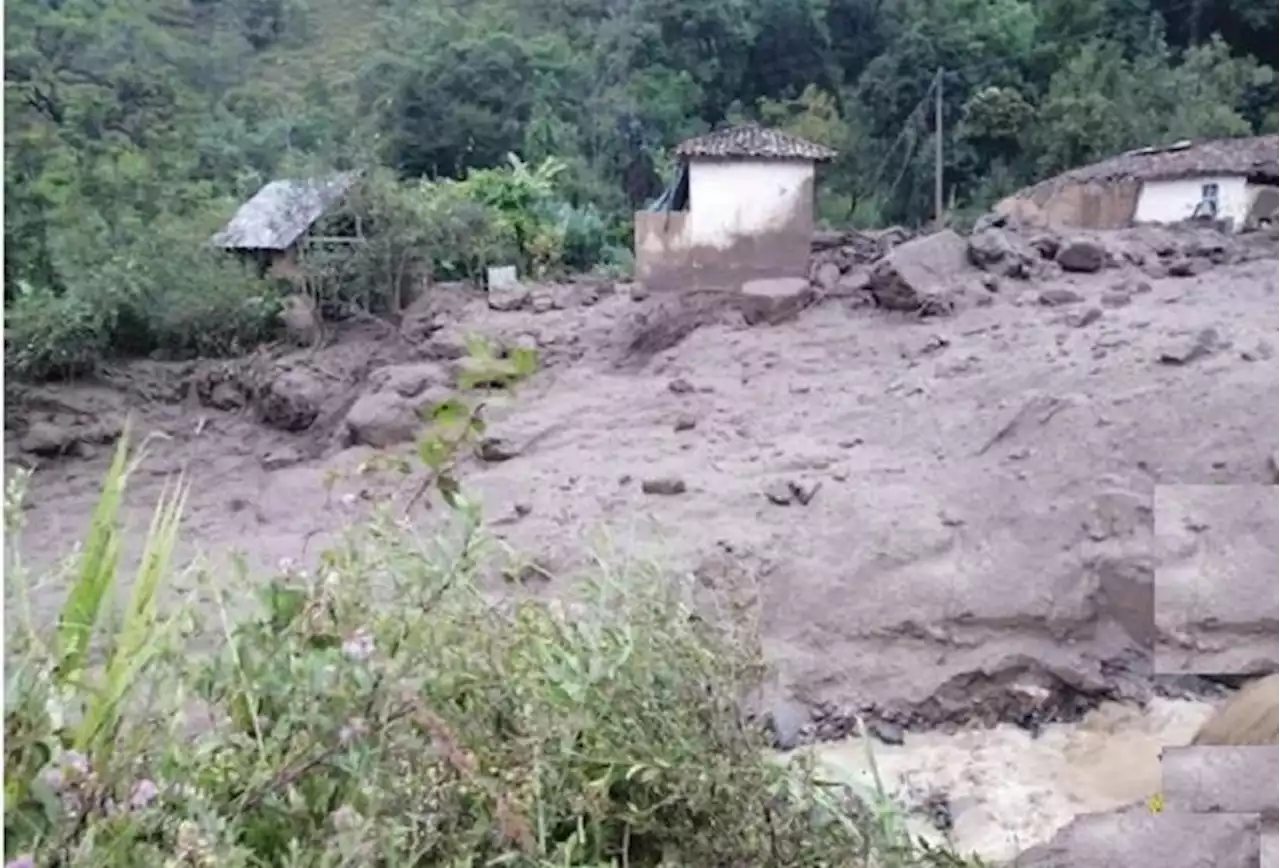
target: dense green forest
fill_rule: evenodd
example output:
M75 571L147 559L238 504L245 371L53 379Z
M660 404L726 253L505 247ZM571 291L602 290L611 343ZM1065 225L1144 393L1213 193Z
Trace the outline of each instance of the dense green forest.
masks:
M841 156L822 173L819 213L830 224L916 223L932 210L932 88L943 89L947 197L957 215L974 214L999 195L1045 175L1136 145L1276 130L1277 5L1268 0L353 0L15 0L6 7L5 261L8 358L19 374L69 371L111 352L235 352L265 333L271 313L258 280L207 254L201 242L265 181L339 169L371 169L382 185L381 208L405 225L444 213L434 236L386 239L384 246L431 245L437 270L485 253L444 248L473 243L487 211L506 212L508 229L527 204L555 200L541 255L526 232L519 244L521 259L585 268L602 259L624 267L628 214L660 191L671 175L670 148L682 139L728 122L755 118L832 146ZM484 192L446 182L492 168ZM390 195L391 186L414 191L413 203Z

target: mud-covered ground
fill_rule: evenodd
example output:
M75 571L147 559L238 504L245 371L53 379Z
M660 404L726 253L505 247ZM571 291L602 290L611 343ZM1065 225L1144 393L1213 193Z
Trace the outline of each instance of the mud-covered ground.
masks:
M184 552L221 559L238 549L255 569L312 556L370 503L405 495L394 480L355 472L381 447L408 452L415 408L444 393L469 330L503 345L539 347L544 367L491 422L492 443L464 471L464 485L482 496L492 529L546 574L539 593L554 595L594 547L654 558L758 604L774 678L759 707L773 716L782 746L845 735L855 712L868 713L883 740L911 744L912 731L1002 719L1034 735L1047 720L1077 718L1104 697L1143 700L1151 697L1151 538L1157 491L1228 484L1263 493L1205 519L1248 542L1243 557L1274 571L1277 413L1277 262L1274 236L1226 238L1201 230L1137 230L1093 236L1080 251L1068 240L995 229L967 241L817 255L812 288L791 292L763 286L764 301L652 298L633 286L583 282L487 297L466 288L441 288L422 297L396 324L344 323L331 346L223 363L121 365L98 383L32 388L9 412L6 460L38 465L28 500L27 558L46 564L81 538L120 422L130 412L138 432L162 432L130 496L131 522L139 534L167 473L185 468L193 483ZM1234 652L1274 659L1275 633L1257 638L1243 622ZM36 600L46 612L58 599L49 589Z

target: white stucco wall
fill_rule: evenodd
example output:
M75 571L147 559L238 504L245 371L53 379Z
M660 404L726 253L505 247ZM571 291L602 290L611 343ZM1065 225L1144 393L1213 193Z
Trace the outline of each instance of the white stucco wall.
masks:
M1145 182L1139 195L1134 215L1135 223L1167 223L1190 219L1202 197L1202 186L1213 183L1218 185L1218 219L1231 219L1237 228L1242 225L1252 202L1254 191L1249 190L1244 176L1204 176L1192 178Z
M693 245L726 248L737 238L784 229L793 220L798 208L808 208L807 215L812 219L814 163L799 161L723 161L693 160L689 167L689 240Z

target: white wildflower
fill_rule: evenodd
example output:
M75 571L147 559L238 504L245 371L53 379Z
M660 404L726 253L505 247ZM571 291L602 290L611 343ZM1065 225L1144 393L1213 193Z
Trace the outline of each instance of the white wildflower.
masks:
M342 649L343 654L350 660L359 661L367 660L374 653L375 647L373 636L365 630L359 630L352 634L343 642Z
M159 789L153 780L147 779L141 779L135 783L131 790L128 803L131 810L142 810L151 804L159 795Z

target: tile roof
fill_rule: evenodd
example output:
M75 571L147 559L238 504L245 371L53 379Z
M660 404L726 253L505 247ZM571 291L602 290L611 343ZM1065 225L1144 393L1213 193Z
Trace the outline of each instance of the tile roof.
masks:
M1196 143L1180 142L1164 147L1148 147L1132 150L1091 165L1073 169L1041 182L1015 194L1019 198L1048 193L1067 184L1134 180L1139 181L1169 180L1210 175L1245 175L1258 174L1275 179L1280 152L1280 136L1270 135L1215 140Z
M829 161L837 156L837 152L829 148L786 133L752 124L746 124L721 130L682 142L676 149L676 156L686 159L710 158L729 159L799 160L819 162Z

